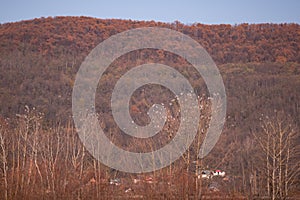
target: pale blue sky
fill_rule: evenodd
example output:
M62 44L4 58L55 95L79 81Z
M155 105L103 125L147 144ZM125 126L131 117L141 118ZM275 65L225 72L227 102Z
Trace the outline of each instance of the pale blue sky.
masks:
M281 23L285 22L290 23L300 23L300 0L110 0L106 1L98 0L51 0L47 1L39 0L0 0L0 23L11 22L42 17L55 16L88 16L107 19L110 18L140 20L152 20L166 22L172 22L177 20L183 23L192 23L197 22L207 24L220 24L222 23L237 24L245 22L250 23Z

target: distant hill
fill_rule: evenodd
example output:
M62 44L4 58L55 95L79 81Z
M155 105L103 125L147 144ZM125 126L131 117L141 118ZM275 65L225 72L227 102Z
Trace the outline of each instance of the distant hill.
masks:
M64 120L71 116L71 94L76 72L84 58L97 44L112 35L132 28L156 26L174 29L188 35L199 42L210 54L214 60L221 68L229 98L237 99L245 111L243 115L252 115L254 110L263 107L267 110L272 107L280 107L293 110L292 114L299 117L299 101L300 25L296 24L243 24L234 26L228 25L206 25L200 24L184 25L179 22L165 23L150 21L141 21L106 19L105 20L86 17L49 17L0 25L0 99L1 105L0 114L7 117L23 112L25 105L38 108L45 113L48 119ZM170 54L168 63L175 62L177 66L186 65L185 61ZM166 54L151 52L153 62L163 61ZM252 112L247 108L249 101L241 102L241 98L249 99L249 95L254 95ZM234 116L239 113L235 103L231 105L232 101L229 101L229 108L235 110ZM259 102L261 98L271 102ZM279 95L281 100L276 100Z
M1 44L0 48L1 56L13 51L32 52L53 57L59 57L63 54L71 54L75 55L82 54L86 54L100 42L112 35L132 28L156 26L170 28L181 32L188 35L199 42L211 55L217 64L234 63L261 62L300 62L299 48L300 36L300 24L242 24L233 26L224 24L220 25L210 25L198 24L186 25L179 22L169 23L165 23L150 21L140 21L109 19L104 20L100 19L85 17L58 17L52 18L50 17L12 23L8 23L0 25L0 38Z
M167 23L109 19L105 20L85 17L56 17L54 18L43 18L0 25L0 61L1 73L0 77L1 109L0 114L7 117L23 112L25 106L38 107L40 111L46 114L47 119L64 121L71 116L71 94L76 72L84 58L97 44L114 34L137 27L159 26L177 30L190 36L204 46L221 69L229 97L229 114L241 116L241 120L246 119L258 109L272 110L280 107L288 110L294 116L299 116L299 103L300 24L243 24L235 26L227 25L205 25L201 24L185 25L178 22ZM123 66L126 59L128 65L137 65L132 60L145 58L158 62L164 61L167 54L155 52L140 54L145 56L128 55L130 59L120 58L112 71L117 71L117 66ZM166 63L181 66L188 65L184 60L173 55L168 55ZM115 83L110 77L108 85L112 88ZM250 105L248 100L252 98L252 107L248 109ZM244 107L243 112L239 111L240 107Z

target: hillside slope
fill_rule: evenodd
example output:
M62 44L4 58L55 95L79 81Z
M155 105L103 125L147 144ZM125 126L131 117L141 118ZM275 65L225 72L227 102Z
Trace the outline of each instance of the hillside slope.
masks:
M71 96L72 88L76 73L85 56L100 42L112 35L125 30L138 27L151 26L168 27L182 32L190 36L204 46L218 65L222 66L222 72L229 97L237 99L246 98L250 95L256 95L253 104L257 104L261 98L272 100L263 108L272 110L279 106L292 111L292 116L299 116L299 70L300 56L299 52L300 44L300 26L296 24L260 24L254 25L242 24L237 26L223 25L206 25L200 24L186 25L176 22L169 24L151 21L152 22L124 20L105 20L83 17L57 17L53 18L44 18L5 24L0 25L0 66L1 70L0 79L1 107L0 114L6 117L12 116L23 111L25 105L38 108L46 114L47 118L63 120L70 116ZM130 60L140 58L140 60L146 59L156 62L164 61L166 54L153 52L144 57L132 54L130 59L124 57L118 64L123 65L124 59ZM166 63L176 62L178 66L187 64L185 61L173 55L168 55ZM272 96L279 96L283 100L278 101ZM265 90L263 86L273 88ZM264 90L262 94L258 95L260 90ZM237 63L237 65L231 65L227 63ZM229 100L229 108L232 108L231 103ZM134 61L133 65L139 63ZM248 102L244 102L246 107Z

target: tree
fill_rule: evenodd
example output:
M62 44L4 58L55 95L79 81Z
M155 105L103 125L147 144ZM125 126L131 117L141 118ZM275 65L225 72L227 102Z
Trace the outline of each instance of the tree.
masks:
M7 181L8 175L7 176L8 167L8 163L7 159L8 153L6 142L4 136L4 135L6 131L0 124L0 161L2 164L1 168L0 169L3 168L0 172L2 171L4 183L4 199L7 200L8 198L8 179Z
M299 145L296 143L299 138L298 130L289 117L285 116L283 112L276 112L273 117L265 117L262 121L262 132L256 135L255 136L258 143L263 153L264 158L264 162L262 171L266 178L267 194L269 196L273 199L282 199L288 197L293 186L300 174L300 159L299 161L300 152Z

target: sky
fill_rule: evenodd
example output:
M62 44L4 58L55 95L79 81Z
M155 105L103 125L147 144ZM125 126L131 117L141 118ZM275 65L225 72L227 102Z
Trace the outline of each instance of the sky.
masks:
M105 19L126 19L150 21L151 20L165 22L173 22L177 20L186 24L198 23L209 24L229 24L252 23L296 23L300 24L300 0L108 0L106 1L100 0L19 0L0 0L0 23L12 22L43 17L54 16L87 16Z

